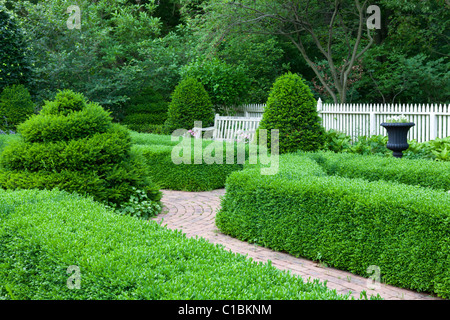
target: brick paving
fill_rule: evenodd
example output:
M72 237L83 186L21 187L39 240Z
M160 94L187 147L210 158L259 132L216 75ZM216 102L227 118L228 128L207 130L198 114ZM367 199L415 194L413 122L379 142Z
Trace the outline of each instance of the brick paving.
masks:
M317 278L322 282L327 281L327 287L343 294L350 292L355 298L359 298L362 291L366 291L368 296L379 294L384 300L440 300L439 298L426 294L378 283L378 288L370 288L366 278L347 272L328 267L319 263L280 252L242 241L221 233L215 225L215 215L220 206L220 198L225 192L225 188L207 192L190 192L162 190L163 194L162 202L164 206L163 212L152 220L160 222L168 228L181 230L188 237L202 237L212 243L223 245L226 249L239 254L247 255L255 261L266 262L270 259L273 266L280 269L289 271L293 274L301 276L304 280Z

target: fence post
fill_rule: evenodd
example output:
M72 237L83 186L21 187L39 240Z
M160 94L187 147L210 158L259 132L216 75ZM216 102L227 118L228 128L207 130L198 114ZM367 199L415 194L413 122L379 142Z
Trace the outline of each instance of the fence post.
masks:
M437 137L437 123L436 119L437 117L435 113L433 112L431 112L430 115L430 140L435 140Z
M317 111L319 114L322 109L322 101L320 97L319 98L317 102Z
M376 135L376 128L377 130L376 123L376 113L374 112L370 112L370 135Z

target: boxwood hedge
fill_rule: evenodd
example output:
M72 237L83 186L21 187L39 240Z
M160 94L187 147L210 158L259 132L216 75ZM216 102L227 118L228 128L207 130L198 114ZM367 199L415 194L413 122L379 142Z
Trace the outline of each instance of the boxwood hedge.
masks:
M341 176L351 178L357 177L366 179L372 181L381 180L398 182L410 185L415 185L437 189L450 190L450 162L441 162L422 159L413 159L409 160L390 157L386 158L372 155L365 156L356 154L352 154L327 152L305 153L321 165L327 174Z
M184 140L180 137L173 140L170 135L160 135L131 132L132 149L137 153L144 155L151 179L164 189L191 191L204 191L224 188L226 179L229 174L235 171L243 169L243 162L248 161L250 154L250 150L255 150L255 152L259 152L260 147L255 145L253 149L247 144L243 144L235 142L221 142L204 139L200 140L190 139L191 153L190 164L184 163L176 164L172 159L172 154L175 148L181 149ZM214 163L208 163L205 159L204 155L209 154L215 158L215 150L219 150L220 147L223 151L223 155L218 157ZM233 158L230 162L231 156L227 161L227 150L233 149ZM200 159L200 155L203 159L200 164L197 164L195 158ZM241 158L242 151L245 151L245 157ZM256 153L254 159L259 160L258 155ZM196 144L201 140L201 145ZM178 153L181 157L182 152Z
M236 160L233 164L227 164L225 155L221 157L223 164L216 163L210 164L203 161L199 164L195 164L195 150L192 146L191 153L191 160L190 164L185 163L175 164L172 158L172 151L175 146L163 145L134 145L131 149L141 153L145 157L148 170L151 179L163 189L190 191L204 191L224 188L226 179L229 174L238 170L242 170L244 164L238 164ZM200 150L203 150L209 143L205 142Z
M256 299L260 300L269 299L348 299L349 295L338 295L335 290L330 290L316 280L310 282L277 269L269 264L256 263L241 255L235 254L205 240L188 238L180 232L167 229L156 223L115 214L91 199L56 190L32 190L10 191L0 190L0 219L2 223L0 230L0 299L62 300L67 299L123 300L128 299L183 299ZM73 273L71 266L79 271L80 281L78 287L71 287Z
M324 262L330 266L365 276L370 265L380 266L382 279L385 283L414 290L435 293L444 298L450 298L450 195L445 191L380 180L372 181L335 176L328 176L319 164L307 156L299 154L280 155L280 172L275 176L262 176L255 167L231 174L226 181L226 193L222 201L221 208L216 217L216 224L221 231L234 237L295 255ZM366 157L367 166L371 160Z

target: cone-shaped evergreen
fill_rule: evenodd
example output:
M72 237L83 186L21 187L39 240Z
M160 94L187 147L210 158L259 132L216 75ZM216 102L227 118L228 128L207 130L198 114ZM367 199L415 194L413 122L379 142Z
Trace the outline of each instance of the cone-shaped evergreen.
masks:
M321 120L317 112L316 107L317 103L310 89L300 76L292 73L288 73L279 77L275 82L271 90L258 130L267 129L268 146L270 147L271 143L271 129L279 129L279 153L287 153L299 150L308 151L313 151L318 149L324 144L325 131L321 124Z
M201 121L204 128L212 125L214 121L214 111L213 106L208 94L201 83L194 78L186 78L179 83L175 89L168 111L168 117L165 123L165 133L170 134L177 129L192 129L194 126L194 121Z
M91 195L97 201L119 204L128 200L134 192L133 187L145 191L150 200L160 200L160 193L156 186L149 180L142 155L131 153L131 139L128 131L125 127L113 123L109 113L96 103L86 101L83 95L67 90L58 92L54 101L47 101L40 113L31 117L17 128L22 139L5 147L0 157L1 170L0 175L0 184L1 188L48 189L57 188L71 192Z

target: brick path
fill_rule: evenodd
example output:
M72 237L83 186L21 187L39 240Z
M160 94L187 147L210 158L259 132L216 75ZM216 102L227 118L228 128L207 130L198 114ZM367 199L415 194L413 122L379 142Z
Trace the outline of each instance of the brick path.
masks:
M273 266L283 270L289 270L294 274L300 275L304 280L317 278L321 281L327 280L327 287L340 293L347 294L350 290L355 298L359 298L361 291L365 290L368 296L379 293L384 300L422 300L439 299L429 295L382 284L375 290L368 288L366 278L350 273L324 266L312 261L295 257L285 253L273 251L267 248L241 241L221 233L215 225L215 214L220 205L220 197L225 193L224 189L207 192L189 192L162 190L163 194L162 202L165 208L163 212L152 220L159 222L163 219L162 226L166 225L168 228L181 230L188 237L200 236L213 243L217 243L234 252L246 255L256 261L266 262L271 259Z

